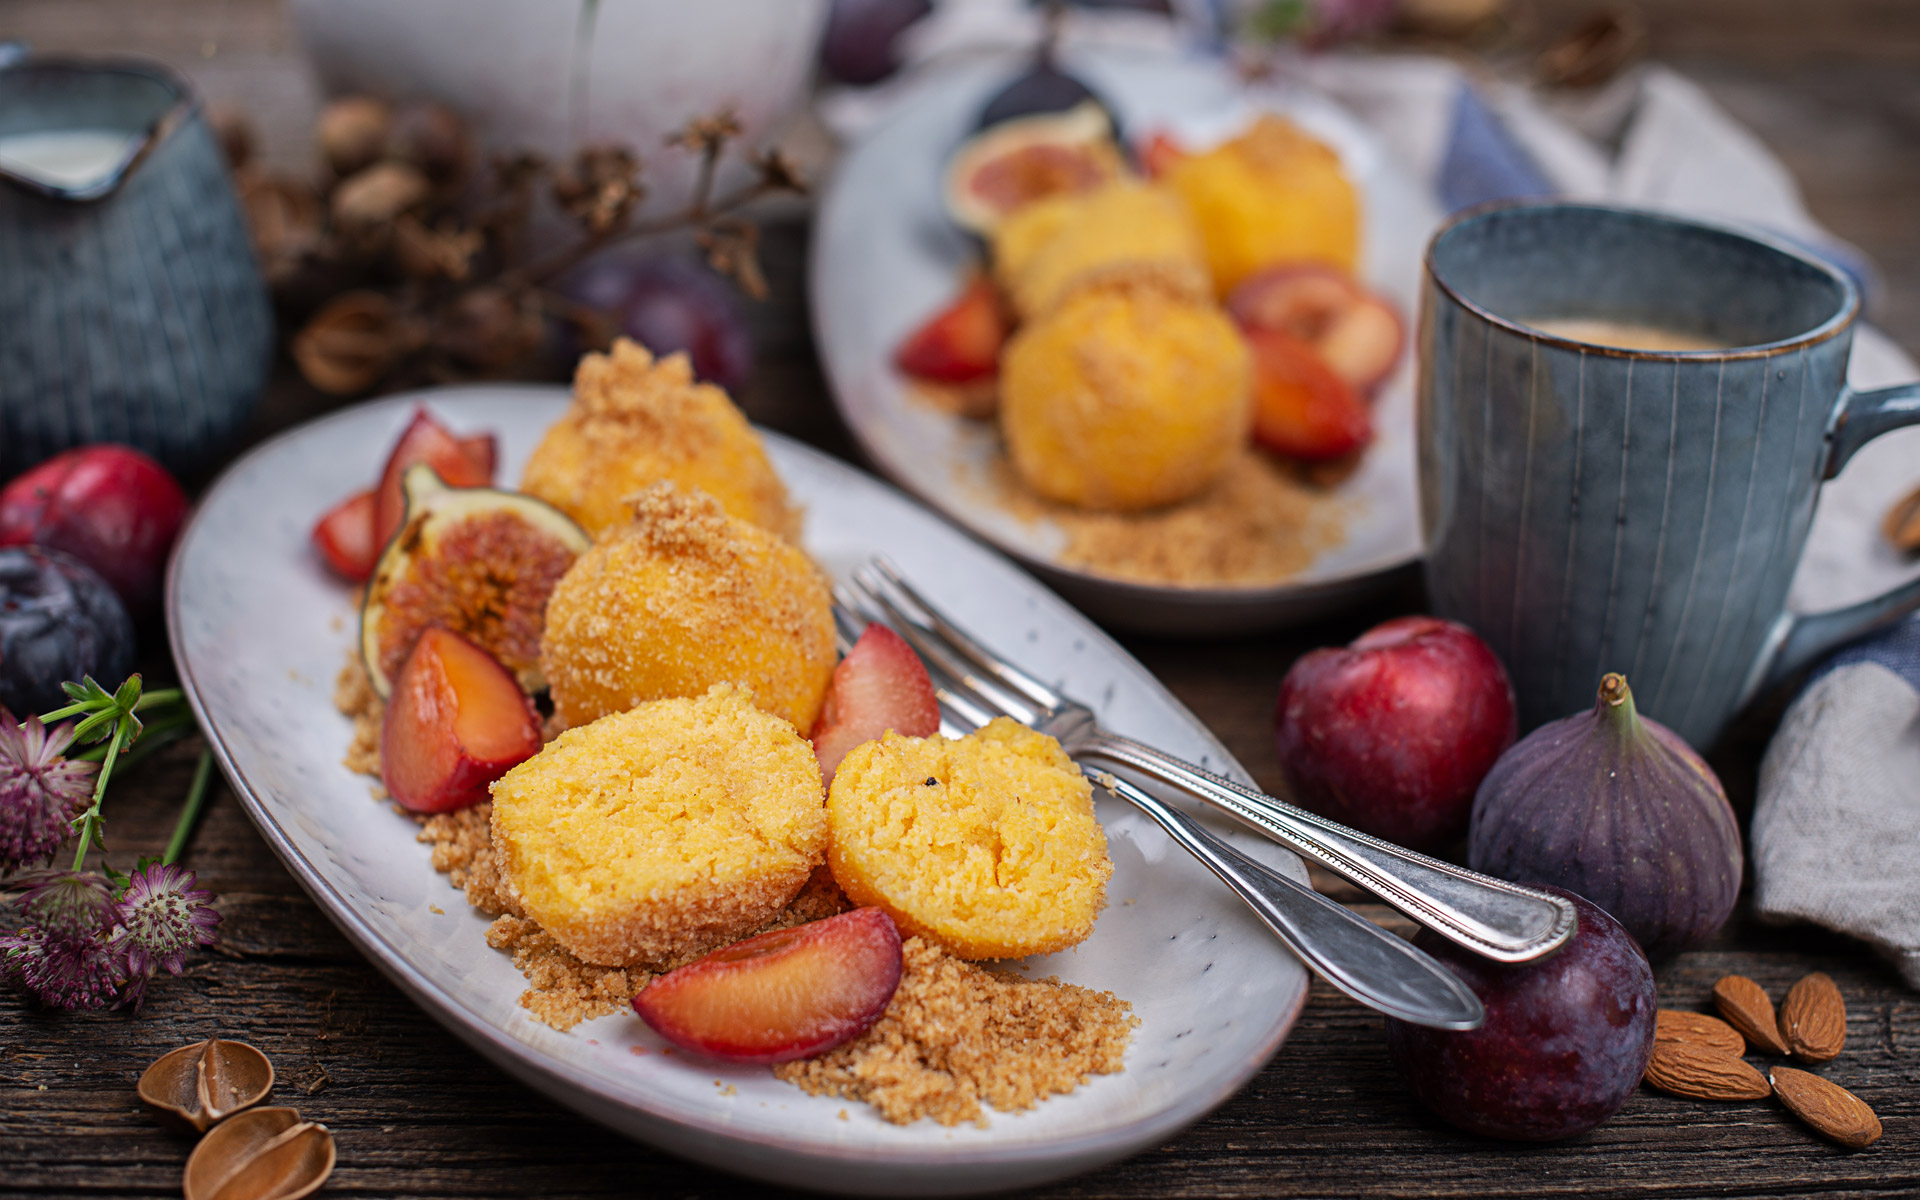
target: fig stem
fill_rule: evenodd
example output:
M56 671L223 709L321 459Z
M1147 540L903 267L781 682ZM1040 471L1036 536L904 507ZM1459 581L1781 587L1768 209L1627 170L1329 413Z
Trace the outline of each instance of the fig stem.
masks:
M1618 673L1606 673L1599 684L1596 709L1609 729L1618 736L1629 739L1638 729L1637 709L1625 677Z
M162 859L163 863L170 864L176 862L184 850L202 810L210 779L212 762L210 750L203 749L200 754L182 813L178 819Z

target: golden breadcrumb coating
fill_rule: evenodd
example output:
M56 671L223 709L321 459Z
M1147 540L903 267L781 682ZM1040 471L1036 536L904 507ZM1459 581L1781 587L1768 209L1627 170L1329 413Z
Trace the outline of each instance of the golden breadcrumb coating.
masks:
M655 701L568 731L492 785L491 846L513 906L584 962L602 967L660 962L689 944L727 943L763 926L800 891L825 854L828 830L817 759L791 725L760 710L740 687L717 686L702 696Z
M832 831L828 861L836 881L854 905L878 905L893 917L903 934L926 936L963 959L1017 957L1058 951L1077 944L1091 933L1112 868L1103 831L1095 816L1090 785L1054 739L1001 717L965 738L905 738L893 733L852 750L835 773L827 804Z
M1186 203L1198 226L1217 294L1224 296L1245 277L1267 267L1293 263L1325 263L1351 273L1357 266L1361 209L1358 194L1333 150L1284 119L1270 114L1262 116L1242 135L1211 150L1176 162L1163 179Z
M798 538L800 521L753 428L720 388L695 381L686 355L678 353L657 360L641 345L618 338L608 354L585 354L576 370L573 405L547 432L526 465L520 489L559 508L595 537L628 520L627 497L664 479L712 494L727 512L791 540Z
M629 523L609 531L560 578L548 603L541 658L558 719L570 727L659 698L700 695L716 683L749 686L761 707L806 733L816 719L837 660L829 587L801 550L755 525L726 514L711 497L662 482L633 499Z
M1198 299L1209 295L1210 284L1200 234L1178 196L1159 186L1133 181L1119 181L1085 192L1049 197L1018 209L995 230L992 246L995 276L1020 316L1028 320L1046 314L1084 289L1114 283L1156 286L1173 294Z
M1000 423L1012 463L1025 483L1044 498L1084 508L1131 511L1167 505L1198 494L1221 475L1248 438L1252 420L1251 361L1245 343L1229 319L1209 304L1173 298L1152 289L1104 288L1079 294L1055 312L1020 328L1003 353Z

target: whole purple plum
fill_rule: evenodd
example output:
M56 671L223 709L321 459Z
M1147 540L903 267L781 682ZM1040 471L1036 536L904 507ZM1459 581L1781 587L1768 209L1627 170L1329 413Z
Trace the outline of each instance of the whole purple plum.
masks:
M1547 1141L1571 1137L1596 1127L1618 1111L1640 1082L1652 1050L1657 1002L1652 972L1645 955L1620 924L1580 896L1555 888L1545 888L1574 901L1579 927L1570 942L1543 960L1515 965L1494 964L1424 929L1414 943L1447 965L1482 1000L1487 1016L1481 1028L1465 1032L1439 1031L1387 1019L1389 1055L1420 1101L1439 1117L1469 1132L1510 1140Z

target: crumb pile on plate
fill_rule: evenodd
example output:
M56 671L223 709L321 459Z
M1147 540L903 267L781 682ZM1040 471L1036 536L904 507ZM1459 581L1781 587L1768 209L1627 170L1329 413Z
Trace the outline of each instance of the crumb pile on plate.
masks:
M1069 1092L1095 1075L1119 1073L1131 1031L1140 1024L1128 1005L1112 994L1063 983L1055 978L1029 980L975 966L949 954L937 944L915 936L904 943L904 975L885 1016L863 1037L820 1056L775 1066L775 1074L808 1092L869 1102L889 1121L905 1124L927 1116L946 1126L971 1121L984 1125L983 1103L1005 1112L1030 1108L1051 1095Z
M1120 1068L1135 1020L1124 1000L1058 982L1021 980L962 961L1055 952L1090 936L1112 868L1086 780L1053 740L1003 719L965 740L895 736L857 746L839 768L830 805L816 754L804 737L820 712L837 662L826 578L794 542L703 491L704 472L726 475L766 461L755 433L716 414L712 397L738 417L722 392L693 382L678 357L659 361L622 342L610 355L584 359L574 405L535 456L550 502L592 516L607 489L623 489L624 521L603 526L554 587L547 605L539 664L553 699L542 745L517 765L496 767L489 801L416 817L433 865L492 922L486 937L529 981L520 1004L556 1030L625 1010L651 980L747 936L812 923L861 904L881 907L906 937L903 982L876 1025L822 1057L785 1065L780 1075L811 1092L870 1101L887 1120L983 1121L981 1105L1016 1110ZM383 756L383 703L363 663L343 668L334 700L354 724L345 765L378 776ZM660 434L652 451L615 461L589 431L604 421ZM683 418L709 432L667 429Z

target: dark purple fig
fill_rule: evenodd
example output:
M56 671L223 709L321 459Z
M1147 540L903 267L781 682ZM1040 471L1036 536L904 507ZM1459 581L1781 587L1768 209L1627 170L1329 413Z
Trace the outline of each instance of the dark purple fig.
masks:
M1583 894L1618 920L1655 961L1704 941L1724 924L1736 901L1742 874L1742 845L1736 818L1718 779L1704 761L1673 731L1637 714L1625 677L1610 673L1602 679L1594 709L1547 724L1508 749L1477 789L1470 824L1469 862L1473 868L1504 879L1540 881Z
M1387 1038L1390 1057L1421 1103L1441 1118L1468 1132L1508 1140L1549 1141L1575 1136L1598 1126L1621 1108L1642 1079L1653 1045L1658 1003L1649 961L1622 926L1579 895L1548 887L1574 902L1579 927L1567 944L1543 960L1513 965L1493 963L1424 928L1414 942L1457 974L1482 1002L1487 1016L1479 1029L1463 1032L1439 1031L1388 1018Z

